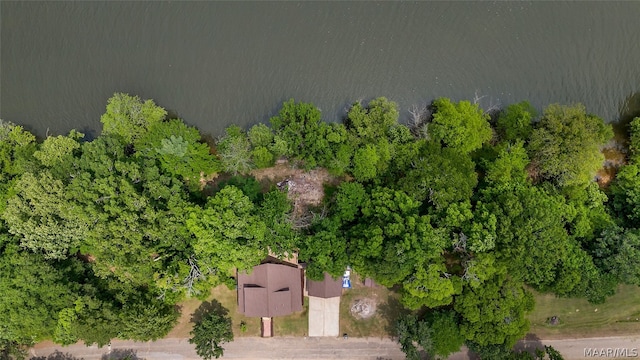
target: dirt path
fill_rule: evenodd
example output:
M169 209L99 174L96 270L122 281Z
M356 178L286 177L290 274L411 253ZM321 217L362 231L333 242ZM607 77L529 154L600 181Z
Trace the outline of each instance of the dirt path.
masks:
M273 359L323 359L386 360L405 359L396 342L387 339L371 338L350 338L346 340L339 338L240 338L233 342L225 345L225 353L223 359L243 359L250 360ZM120 359L114 355L136 354L136 359L157 360L199 360L193 346L185 339L165 339L154 342L140 343L128 341L113 341L110 355L107 348L87 347L83 345L73 345L65 348L49 343L41 343L31 350L31 356L40 360L57 351L72 356L57 356L46 360L95 360ZM566 360L578 360L595 358L619 359L640 358L640 335L636 336L555 340L533 340L521 341L518 346L522 348L539 347L543 344L552 346L561 352ZM611 349L610 356L584 356L587 348L604 349L605 353ZM450 360L469 360L468 352L464 351L451 355ZM627 356L613 356L614 351Z

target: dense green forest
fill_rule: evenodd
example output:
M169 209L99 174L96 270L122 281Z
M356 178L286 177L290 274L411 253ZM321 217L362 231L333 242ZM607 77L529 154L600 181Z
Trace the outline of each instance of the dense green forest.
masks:
M117 93L107 103L101 135L89 141L77 131L40 140L19 125L0 121L0 351L6 356L18 356L21 348L49 338L62 345L80 341L101 346L116 338L145 341L164 337L180 316L174 305L189 296L206 296L212 286L223 283L233 286L235 269L250 269L270 252L281 255L297 251L310 277L320 278L325 271L337 276L349 265L360 274L399 291L404 307L421 313L400 319L397 334L407 357L416 357L418 345L431 354L445 356L465 344L486 358L517 356L508 351L530 328L526 316L535 304L527 288L598 302L606 301L620 283L640 285L640 159L640 117L630 123L627 161L610 184L601 187L594 179L605 159L600 149L613 138L612 128L580 105L549 105L540 115L525 101L490 114L471 102L438 98L426 109L413 111L411 124L400 124L398 105L384 98L352 105L342 122L324 122L314 104L286 101L268 126L261 123L246 129L231 125L214 144L207 144L198 130L172 118L155 102ZM287 159L289 165L306 169L326 168L339 182L327 186L325 199L306 224L296 224L286 192L275 186L266 188L249 175L251 170L273 166L278 159Z

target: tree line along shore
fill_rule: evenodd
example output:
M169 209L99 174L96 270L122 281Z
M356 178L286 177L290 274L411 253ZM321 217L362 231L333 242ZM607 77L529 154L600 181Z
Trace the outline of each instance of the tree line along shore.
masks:
M89 142L80 131L39 139L19 125L0 120L0 354L8 358L25 357L24 348L47 338L64 345L81 341L103 347L115 338L148 341L166 336L180 316L175 304L188 297L206 297L213 285L235 286L235 271L251 269L269 255L282 257L296 252L310 278L321 279L325 271L339 277L347 266L400 294L401 304L411 312L397 321L395 334L408 358L418 358L420 350L443 358L465 345L485 359L528 359L529 354L512 352L511 348L530 329L526 316L535 305L529 288L563 297L581 297L595 303L605 302L620 284L640 284L640 117L629 123L624 162L616 166L614 178L599 183L596 176L606 163L602 149L614 136L610 125L586 111L584 105L548 105L540 115L525 101L489 113L473 102L437 98L427 108L411 110L411 124L400 124L398 105L383 97L352 105L342 122L324 122L314 104L288 100L268 124L258 124L246 129L230 125L214 144L205 143L199 130L167 115L166 110L151 101L119 92L107 101L100 135ZM299 202L284 186L251 176L259 169L269 169L278 162L305 172L320 168L328 178L318 202ZM547 358L560 355L547 348ZM214 351L204 358L222 354Z

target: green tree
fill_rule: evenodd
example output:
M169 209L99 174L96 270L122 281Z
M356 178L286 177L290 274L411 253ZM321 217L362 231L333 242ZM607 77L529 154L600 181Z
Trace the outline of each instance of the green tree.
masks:
M15 182L24 172L31 171L37 171L38 165L33 155L36 149L35 136L22 128L12 123L0 120L0 215L6 207L7 199L13 195L14 191L12 188Z
M443 259L438 259L439 261L434 260L424 261L416 267L415 273L407 278L403 283L401 301L408 309L416 310L422 307L426 307L435 308L441 306L449 305L453 300L453 296L461 293L462 283L461 279L448 272Z
M465 340L460 332L456 313L452 311L437 311L430 314L427 318L430 328L435 329L432 336L433 350L434 354L446 359L449 355L459 351Z
M525 335L529 328L529 322L525 315L533 309L534 303L532 295L524 289L521 284L510 279L503 274L498 274L481 286L477 287L465 286L462 295L457 298L453 308L461 316L460 331L467 341L475 343L481 346L494 345L501 345L509 349L521 338Z
M0 183L5 183L15 176L20 175L24 172L33 169L28 165L32 162L33 154L36 149L36 139L34 135L27 131L21 126L16 125L10 122L0 120Z
M267 249L263 248L266 229L265 225L256 214L255 206L241 190L233 186L227 186L210 198L204 208L194 207L187 220L187 226L196 239L193 245L196 256L209 266L219 270L222 275L230 273L231 269L247 270L256 265L267 255Z
M563 198L536 187L525 185L514 185L484 190L476 210L493 214L496 220L496 246L498 259L506 263L510 273L513 277L539 289L567 294L581 281L578 262L588 260L588 256L581 250L577 241L568 234L572 217L572 208L566 204ZM567 274L570 266L578 267L571 273L573 277L571 281L562 277Z
M226 311L222 312L220 311L212 310L204 314L202 318L196 321L188 342L195 345L197 354L202 358L206 360L214 358L218 358L222 356L224 351L222 344L233 341L233 333L231 327L232 323L230 318L226 316Z
M636 164L640 164L640 117L636 117L630 122L628 131L629 135L629 144L628 146L630 154L630 158L629 156L630 163Z
M76 161L77 166L73 179L67 188L69 198L82 209L90 229L80 248L81 252L92 258L91 266L96 275L105 278L115 277L134 286L151 285L155 279L164 277L166 269L189 256L192 238L185 225L187 210L187 190L181 180L163 172L155 160L125 155L125 145L119 138L101 136L91 142L83 143L81 156Z
M251 151L251 157L255 165L258 169L270 167L275 164L275 158L273 154L264 146L259 147L255 148Z
M293 207L285 192L277 190L273 190L266 193L257 211L257 216L264 221L266 230L265 243L268 247L270 252L280 257L287 257L294 253L298 246L299 237L297 232L293 228L291 221L289 220Z
M80 147L79 139L83 138L84 134L72 130L68 136L60 136L52 137L50 136L43 142L38 150L34 152L33 156L39 160L42 164L53 172L59 174L60 177L68 176L70 171L71 171L72 161L74 157L74 151L77 151Z
M585 188L578 188L573 190L567 198L567 203L570 207L569 212L574 213L572 222L569 231L572 236L580 240L583 244L592 240L604 230L612 226L614 223L610 210L606 204L609 200L608 196L602 191L596 182L592 182Z
M395 329L397 337L403 351L408 359L421 359L419 352L420 349L428 354L428 356L435 356L438 358L446 358L451 354L458 351L464 342L464 339L460 333L457 322L455 312L449 311L437 311L427 315L425 319L420 320L414 315L403 315L397 320Z
M222 189L228 186L234 186L242 191L242 193L250 199L252 203L257 204L261 202L263 198L262 188L261 183L257 181L255 177L251 176L233 176L226 180L220 181L217 188Z
M330 216L312 224L308 235L302 237L300 246L299 259L307 262L307 275L313 279L322 280L325 271L335 276L341 276L349 262L349 258L347 254L347 241L344 232L360 214L360 208L367 195L365 188L359 183L344 182L339 186L335 196L335 200L332 204Z
M515 183L522 183L526 181L527 177L526 167L530 163L522 141L518 141L513 144L506 144L499 149L497 158L488 164L485 176L485 181L491 185Z
M271 145L274 139L274 135L270 128L264 124L260 123L253 126L249 129L248 133L248 137L250 142L253 147L267 147Z
M338 218L342 221L347 223L354 221L359 214L360 208L367 197L367 193L366 190L362 184L355 182L345 182L339 185L336 195L334 210Z
M636 226L640 220L640 165L631 164L623 166L619 169L614 182L611 187L611 193L613 197L612 201L613 209L616 213L618 218L630 226Z
M562 106L554 103L546 108L543 116L534 129L528 147L532 160L541 179L548 180L561 187L583 186L593 181L596 171L603 166L604 156L599 149L612 138L613 133L610 125L605 124L601 118L586 113L584 105Z
M136 156L158 160L164 171L188 182L192 187L199 188L201 177L216 173L222 170L221 164L217 157L211 154L211 150L207 144L201 142L201 135L195 127L187 126L181 119L170 119L172 120L158 122L151 125L146 133L135 141Z
M359 269L362 274L370 276L383 285L392 286L413 273L416 263L416 258L421 258L425 249L430 256L439 256L441 249L439 243L422 243L421 239L429 237L431 228L427 217L421 218L418 214L419 202L414 200L401 191L397 191L386 188L374 188L362 202L355 222L346 226L349 229L347 235L350 239L348 251L355 267ZM434 245L434 248L421 249L426 245Z
M24 173L16 183L14 187L15 195L8 200L7 208L3 215L11 233L19 237L22 246L35 252L42 253L46 259L64 259L86 239L90 231L90 221L81 207L70 201L70 196L63 182L54 178L47 170L38 174Z
M368 181L374 179L377 174L377 164L380 159L375 147L371 145L366 145L365 147L357 149L353 159L354 164L353 169L353 174L356 180L362 182Z
M27 359L28 354L26 346L23 345L16 342L7 340L0 338L0 358L8 360L22 360Z
M345 268L350 264L349 257L347 253L347 242L346 238L343 234L339 221L334 218L328 218L317 224L312 227L312 233L302 237L299 253L299 260L307 262L306 274L310 278L316 280L322 280L325 271L334 276L341 276L344 272Z
M32 345L36 342L44 340L52 337L57 321L58 312L71 304L74 295L72 289L67 285L68 281L64 273L55 268L46 262L43 256L19 250L17 246L10 244L0 251L0 304L0 342L11 344Z
M167 303L163 303L155 299L144 299L144 302L126 303L120 313L119 317L121 321L119 325L120 329L119 337L136 341L154 341L167 335L172 328L176 325L180 314L176 310L174 305Z
M366 108L359 103L355 103L349 111L345 120L345 126L348 136L349 144L355 151L353 159L352 172L357 181L366 181L375 180L389 168L391 159L395 157L395 147L413 139L409 130L406 126L398 124L398 118L399 114L397 104L381 96L369 102Z
M328 124L322 122L320 110L311 103L295 103L292 98L288 101L284 102L282 107L277 116L271 118L270 121L276 136L287 144L287 151L285 155L304 162L306 168L313 168L317 166L321 163L325 152L329 151L329 140L326 135L330 128Z
M468 101L462 101L453 104L449 98L437 98L432 104L434 111L432 120L428 127L428 133L433 140L446 146L455 149L464 154L469 153L479 148L492 137L492 131L488 121L490 117L483 112L477 104L473 104Z
M111 134L120 136L124 139L126 143L131 143L136 139L143 135L153 125L161 121L166 117L167 113L164 109L158 106L151 100L142 101L139 97L121 93L117 93L107 101L106 113L99 119L103 125L102 134Z
M119 327L118 306L120 305L116 299L112 298L110 292L106 289L101 289L106 290L106 294L96 296L97 294L86 295L78 298L72 306L61 311L54 340L64 345L69 345L82 340L87 346L95 344L101 347L106 345L120 334ZM103 296L104 300L99 298Z
M434 331L425 321L419 321L415 315L404 315L399 318L395 325L395 329L399 344L401 345L401 350L405 353L406 359L413 360L417 360L421 359L420 352L420 348L427 353L433 353L433 341Z
M613 274L622 282L629 284L640 285L640 270L637 265L640 260L640 232L636 229L623 229L619 227L613 227L604 231L601 236L595 242L593 250L596 264L606 273Z
M350 109L347 115L346 123L346 127L350 135L350 139L358 145L367 144L373 144L388 138L393 128L399 126L397 122L399 115L397 104L383 97L379 97L369 102L366 108L359 103L355 103Z
M217 141L217 146L218 156L220 157L224 170L235 175L239 173L247 173L253 168L253 164L251 160L251 146L245 132L238 126L233 125L225 128L225 135Z
M529 138L533 129L533 121L537 115L535 108L527 101L525 101L518 103L509 105L506 109L499 114L497 121L497 130L500 136L501 140L506 141L516 141L514 140L528 141Z
M406 171L405 176L396 180L396 187L403 190L417 200L431 204L438 210L446 209L452 203L470 199L477 184L477 175L475 171L475 166L470 157L450 148L440 148L429 143L420 152L417 159L413 163L410 169Z

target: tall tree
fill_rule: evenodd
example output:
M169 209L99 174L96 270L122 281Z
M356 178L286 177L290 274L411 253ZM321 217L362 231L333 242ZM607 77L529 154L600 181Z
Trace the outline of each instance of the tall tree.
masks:
M502 345L508 349L515 345L516 341L524 336L529 328L529 322L526 318L526 314L533 310L534 302L532 295L523 288L521 284L510 279L503 273L495 276L481 286L477 287L465 286L462 295L457 298L453 308L461 316L460 331L467 341L483 346L492 345Z
M73 129L68 136L50 136L45 139L38 150L33 153L34 157L38 159L42 165L61 178L67 177L72 170L72 165L74 154L81 146L79 140L85 135L74 130Z
M81 251L92 259L91 263L96 275L106 278L114 276L123 281L138 285L149 285L175 261L184 261L188 256L191 237L185 226L187 192L182 181L162 172L155 161L148 159L138 159L125 153L126 145L118 137L102 136L93 141L82 144L82 154L78 160L75 176L67 189L74 202L83 208L83 212L89 219L90 230L81 246Z
M207 176L222 170L219 159L210 153L209 145L201 142L201 135L195 127L187 126L181 119L173 119L151 124L147 132L135 141L136 155L153 159L158 159L162 168L167 173L186 180L192 188L199 188L199 181L203 176Z
M630 157L629 159L631 163L636 164L640 164L640 117L636 117L630 122L628 131L629 137L629 143L628 147L630 152Z
M217 145L217 151L222 163L223 169L228 172L233 173L234 175L247 173L252 169L254 165L251 159L251 146L245 132L238 126L233 125L225 128L225 135L218 140Z
M640 270L637 265L640 260L640 232L636 229L623 229L619 227L613 227L604 231L600 237L594 242L593 253L596 263L601 269L607 273L615 275L620 281L629 284L640 285Z
M255 206L241 190L233 186L227 186L210 198L204 208L195 207L187 220L187 226L196 239L193 246L197 257L209 266L218 270L222 279L234 269L247 270L256 265L267 255L267 251L264 247L264 239L266 231L265 225L256 214Z
M72 303L74 295L73 289L69 287L65 274L47 263L42 256L19 250L17 246L10 244L0 251L0 304L0 342L4 341L17 344L32 345L36 342L47 339L52 337L57 321L58 312Z
M72 201L64 183L60 180L56 179L46 170L38 174L24 173L16 183L14 187L15 195L9 199L7 207L2 215L8 226L10 232L20 238L22 246L36 252L41 253L48 259L63 259L67 257L70 251L76 249L85 241L91 230L91 220L86 215L82 208Z
M637 226L640 220L640 165L630 164L619 169L614 182L611 187L611 192L613 196L612 206L619 219L630 226Z
M395 331L402 351L405 353L406 359L413 360L421 360L420 349L428 353L432 353L433 349L433 342L432 338L434 334L434 330L429 327L427 323L423 321L419 321L415 315L404 315L399 318L395 325Z
M298 246L299 237L297 232L293 228L290 217L293 207L285 192L277 190L273 190L266 193L257 211L257 216L264 221L266 230L265 239L265 243L271 253L281 257L290 255L294 253Z
M484 190L482 194L482 202L477 205L479 211L485 211L496 218L496 246L498 258L506 263L511 276L539 289L568 293L579 281L561 281L563 272L568 270L567 266L575 263L575 256L583 259L584 252L579 247L576 240L568 235L567 230L570 226L572 211L561 196L551 194L544 190L526 185L517 185L513 186L505 186Z
M148 129L153 125L163 120L167 114L166 110L158 106L151 100L142 101L138 96L133 96L122 93L117 93L108 100L105 114L103 114L100 120L103 125L102 134L108 135L109 134L121 136L128 144L132 143L134 140L145 134Z
M323 163L324 156L329 150L329 143L333 138L327 134L333 129L329 125L321 121L321 114L319 109L310 103L295 103L293 99L284 102L277 116L271 117L270 122L277 137L281 139L288 145L286 154L292 158L303 161L306 168L313 168Z
M399 113L397 104L383 97L371 100L365 108L359 103L355 103L348 112L345 122L349 140L349 145L356 149L353 159L352 172L357 181L368 181L375 180L379 182L379 178L386 172L390 165L390 161L396 156L395 148L414 139L406 126L398 124Z
M519 103L509 105L506 109L499 114L497 121L497 129L501 139L505 141L514 141L519 140L527 142L533 129L533 121L537 115L535 108L527 101L524 101Z
M506 144L499 147L497 158L488 164L484 181L493 185L515 183L523 183L527 178L526 168L529 163L529 159L522 141L518 141L513 144Z
M0 120L0 180L4 182L8 181L11 177L22 174L23 172L32 170L29 165L33 153L36 149L36 139L34 135L27 131L21 126L8 122Z
M479 148L492 137L492 131L488 121L489 117L477 104L473 104L468 101L461 101L453 104L449 98L439 98L433 101L432 106L434 110L432 122L428 125L428 134L433 140L446 146L455 149L464 154L466 154Z
M584 106L580 104L571 106L565 106L554 104L546 108L541 119L537 124L531 136L528 148L533 162L541 178L562 187L583 186L593 181L596 171L603 165L604 156L599 149L613 137L611 126L604 123L602 119L594 115L587 114Z
M234 336L231 327L231 319L226 315L226 311L222 312L220 311L212 310L204 314L202 318L196 321L188 342L195 345L197 354L203 359L208 360L221 357L224 351L222 344L233 341Z
M432 205L438 210L445 209L453 203L470 199L473 194L473 190L477 184L477 175L475 171L475 166L470 157L450 148L441 148L432 144L426 144L421 150L417 157L406 171L405 176L396 180L396 187L403 190L417 200Z

